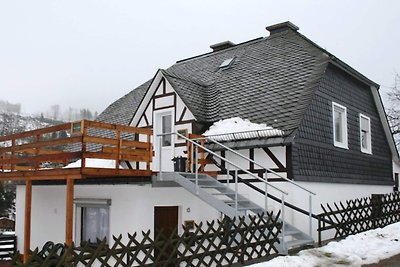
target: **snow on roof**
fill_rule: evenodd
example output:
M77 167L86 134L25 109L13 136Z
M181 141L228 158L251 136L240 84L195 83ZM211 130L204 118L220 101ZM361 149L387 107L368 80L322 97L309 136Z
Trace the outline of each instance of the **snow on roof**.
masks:
M218 121L213 124L203 135L210 137L215 140L220 141L238 140L271 137L282 136L284 132L280 130L274 128L265 124L259 124L253 123L246 119L243 119L239 117L234 117L227 119Z
M86 159L85 164L86 167L99 168L115 168L115 160L97 159ZM69 164L63 168L80 168L81 166L81 160L78 160L74 162ZM120 168L122 168L121 165Z
M285 267L300 266L304 267L319 266L336 266L357 267L378 262L384 259L389 258L400 253L400 222L384 227L349 236L345 239L338 242L333 241L322 247L302 251L293 256L283 256L277 257L267 262L251 265L253 267L271 267L276 266Z

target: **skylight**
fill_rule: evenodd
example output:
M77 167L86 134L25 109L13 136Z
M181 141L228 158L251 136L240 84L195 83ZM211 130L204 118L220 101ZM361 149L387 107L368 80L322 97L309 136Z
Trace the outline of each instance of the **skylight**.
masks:
M225 59L221 64L219 67L220 68L226 68L230 66L234 60L234 58L228 58L230 59Z

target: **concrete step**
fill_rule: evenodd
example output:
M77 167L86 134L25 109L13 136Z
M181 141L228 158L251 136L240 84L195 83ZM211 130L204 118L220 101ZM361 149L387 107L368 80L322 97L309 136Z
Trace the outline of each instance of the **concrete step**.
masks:
M288 241L284 242L286 243L286 247L289 249L302 246L309 245L313 244L314 242L314 240L307 239L307 240L298 239L296 240Z

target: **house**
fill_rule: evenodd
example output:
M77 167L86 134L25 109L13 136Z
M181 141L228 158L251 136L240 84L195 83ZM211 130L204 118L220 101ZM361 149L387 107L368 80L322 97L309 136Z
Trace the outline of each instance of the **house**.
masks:
M153 135L150 140L154 149L151 162L143 160L118 160L111 165L117 169L118 177L106 177L109 172L98 170L85 179L76 180L74 186L67 182L67 191L64 181L47 180L33 181L32 192L32 216L28 216L32 229L30 247L40 246L50 239L58 243L65 240L65 222L73 222L73 232L67 232L76 242L130 232L152 229L161 225L167 227L218 218L223 214L238 215L267 207L269 211L281 209L280 197L285 195L285 201L299 210L287 206L285 221L303 233L308 233L310 213L319 213L320 204L391 192L394 186L393 165L398 162L398 154L386 118L379 93L379 86L298 32L299 28L288 21L267 27L269 36L237 44L228 41L212 45L212 52L179 61L168 69L156 71L154 77L111 104L98 118L99 122L153 130ZM246 130L238 129L235 134L223 132L195 142L186 140L191 134L202 135L217 121L226 122L233 118L233 123L251 123L262 128ZM23 182L17 189L17 208L16 231L18 238L23 240L26 196L30 197ZM188 157L187 170L206 174L191 176L175 172L172 158ZM219 190L219 183L227 185L233 192L221 190L215 194L207 193L205 184L200 184L203 177L213 190ZM150 169L154 174L147 172L131 177L119 169L145 171ZM132 136L136 142L145 142L149 136L137 133ZM240 199L229 196L237 190L249 206L239 203ZM265 197L265 191L275 196L275 200ZM224 194L225 200L215 199L217 194ZM20 250L24 243L19 239Z

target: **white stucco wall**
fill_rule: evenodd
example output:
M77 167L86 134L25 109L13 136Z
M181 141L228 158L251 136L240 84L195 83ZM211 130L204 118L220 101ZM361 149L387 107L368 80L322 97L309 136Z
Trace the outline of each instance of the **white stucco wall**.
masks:
M194 220L198 222L201 220L210 220L219 218L220 214L216 210L199 200L197 198L181 188L152 188L151 185L75 185L75 198L86 198L111 199L112 203L110 207L110 238L115 235L139 232L143 230L154 229L154 206L179 206L179 220L178 222L181 226L185 220ZM65 186L34 186L32 200L32 223L31 248L42 247L46 241L61 242L65 242ZM17 186L17 203L16 234L18 238L18 249L22 251L23 247L23 237L25 186Z
M392 186L365 185L353 184L321 183L298 182L298 184L317 194L316 196L312 196L312 211L314 214L318 214L322 212L321 204L332 204L336 202L371 196L371 194L380 194L391 193L393 190ZM289 194L285 196L285 201L296 206L308 211L309 209L309 194L303 191L295 186L285 182L276 182L272 184L275 185ZM286 207L285 210L285 220L307 233L309 228L309 217L298 212ZM265 208L265 199L264 195L259 193L245 185L240 185L240 192L261 206ZM268 202L268 209L277 212L281 209L281 204L269 199ZM317 231L318 221L313 219L313 225L312 227L315 240L317 237ZM277 197L281 198L281 193L269 187L268 193L272 194ZM264 190L265 185L257 182L257 186ZM333 237L327 232L323 238L328 238Z

